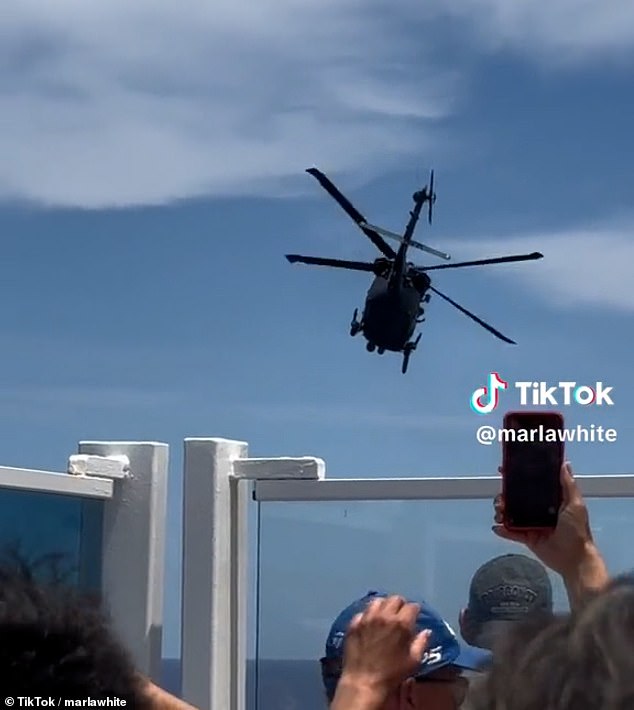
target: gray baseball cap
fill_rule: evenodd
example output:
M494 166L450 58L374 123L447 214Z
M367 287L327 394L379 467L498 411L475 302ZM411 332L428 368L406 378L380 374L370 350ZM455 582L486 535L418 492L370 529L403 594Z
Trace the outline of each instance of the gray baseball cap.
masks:
M533 558L518 554L505 554L489 560L476 571L472 579L469 592L468 615L476 630L477 645L483 648L490 648L494 638L511 624L534 614L548 614L553 612L553 599L552 586L546 570L542 564Z

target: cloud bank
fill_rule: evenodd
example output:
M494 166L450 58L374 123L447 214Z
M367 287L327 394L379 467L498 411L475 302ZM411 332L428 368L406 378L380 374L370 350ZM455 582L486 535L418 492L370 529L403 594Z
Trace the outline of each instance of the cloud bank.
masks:
M421 49L399 42L381 18L353 0L326 1L311 5L293 0L218 0L213 3L185 0L179 3L151 0L89 0L60 3L25 0L7 0L0 21L0 113L3 117L0 191L6 196L54 205L93 208L149 204L210 194L254 193L285 189L269 182L299 175L315 162L336 171L367 169L391 155L395 161L414 146L425 147L425 124L445 115L451 106L451 77L414 63Z
M549 56L564 60L582 59L597 53L620 53L634 45L634 5L616 0L553 0L547 4L523 0L436 0L423 4L409 0L397 6L384 0L326 0L311 4L296 0L218 0L214 2L153 0L4 0L0 23L0 151L0 198L26 200L45 205L92 208L159 204L183 198L213 195L284 194L306 188L300 173L314 162L333 173L363 174L366 179L408 156L422 154L440 143L434 129L461 95L459 68L439 67L434 55L444 26L461 25L479 50L492 51L507 47L535 57Z
M565 309L613 310L628 314L634 311L634 282L631 277L631 266L634 261L634 220L628 223L603 227L571 229L566 231L512 236L489 240L450 241L449 248L455 261L541 251L545 258L535 262L486 266L488 276L522 286L533 297Z
M628 0L551 0L545 3L528 0L434 0L433 7L437 16L450 17L463 22L472 35L475 44L489 51L505 49L539 62L561 65L582 64L599 59L626 59L634 48L634 5Z

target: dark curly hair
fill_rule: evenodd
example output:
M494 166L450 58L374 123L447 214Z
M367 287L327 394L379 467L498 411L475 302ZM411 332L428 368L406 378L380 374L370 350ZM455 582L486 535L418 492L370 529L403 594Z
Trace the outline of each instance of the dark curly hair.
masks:
M634 707L634 658L632 651L634 640L634 586L631 579L619 578L611 583L606 589L591 595L583 606L573 613L519 624L494 649L494 660L490 672L471 695L473 710L629 710Z
M32 567L18 560L0 561L0 697L38 695L69 699L95 699L118 698L125 701L126 707L145 708L142 680L136 672L131 659L113 634L98 599L85 596L57 580L38 581Z

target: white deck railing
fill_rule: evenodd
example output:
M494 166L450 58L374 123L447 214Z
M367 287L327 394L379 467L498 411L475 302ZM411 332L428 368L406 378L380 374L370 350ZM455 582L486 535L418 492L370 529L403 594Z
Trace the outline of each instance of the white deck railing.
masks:
M499 492L500 476L446 478L326 479L324 462L317 458L294 458L249 459L247 443L212 438L185 440L184 465L183 619L182 638L183 698L202 710L225 708L229 710L245 710L245 689L248 591L246 577L249 561L246 531L248 494L256 501L283 502L410 500L490 500ZM634 474L576 477L584 494L588 498L634 498Z
M499 490L499 476L447 478L326 479L324 462L317 458L248 458L248 446L244 442L210 438L184 440L182 648L182 696L201 710L246 710L247 611L249 554L247 530L248 500L285 502L412 500L490 500ZM102 590L119 636L131 651L140 671L159 682L161 661L167 498L168 445L150 442L80 442L78 454L69 458L68 473L0 467L0 488L102 500L104 507L102 538ZM586 498L634 498L634 474L576 477Z
M43 471L0 466L0 488L100 500L104 505L102 529L99 536L102 540L101 559L102 592L116 631L133 656L139 670L156 681L160 681L163 615L163 597L167 495L168 449L167 444L147 442L80 442L78 454L70 456L66 472Z

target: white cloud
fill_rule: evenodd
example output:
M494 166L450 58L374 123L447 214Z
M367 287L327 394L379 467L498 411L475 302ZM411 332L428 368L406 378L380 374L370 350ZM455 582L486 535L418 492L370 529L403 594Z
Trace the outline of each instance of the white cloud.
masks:
M450 113L460 92L459 74L442 70L433 58L444 28L459 20L469 38L489 51L505 47L559 62L583 59L601 53L619 54L634 45L634 5L616 0L435 0L394 4L385 0L323 0L315 4L297 0L217 0L205 3L200 0L3 0L0 22L0 152L0 197L59 206L92 208L152 204L206 195L291 194L310 187L301 170L315 163L334 173L369 179L403 160L445 149L434 129L437 120Z
M357 0L327 0L313 5L293 0L218 0L212 3L184 0L179 3L153 0L92 0L56 2L5 0L0 18L0 111L2 116L0 194L55 205L93 208L157 203L191 196L280 190L274 179L294 178L303 181L302 169L316 163L331 171L367 170L425 147L428 123L447 113L453 92L450 78L425 62L415 63L422 48L401 43L379 15Z
M562 65L605 57L625 59L634 50L634 4L629 0L551 0L547 3L534 0L435 0L433 7L436 14L463 20L471 35L489 50L509 49L537 60L545 60L550 64Z
M448 246L454 261L458 261L540 251L544 254L544 258L538 261L485 267L490 278L499 278L524 287L533 297L566 309L583 307L588 309L613 310L627 313L634 311L634 282L631 277L631 268L634 261L634 242L631 236L634 230L634 223L617 226L613 225L591 229L572 229L560 232L503 237L493 240L452 241Z

